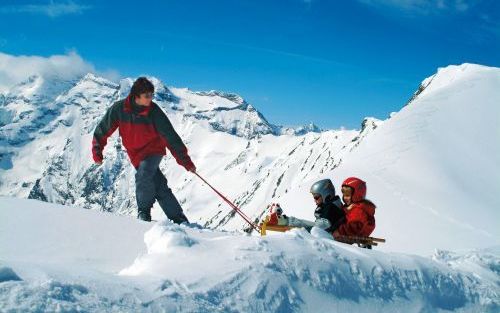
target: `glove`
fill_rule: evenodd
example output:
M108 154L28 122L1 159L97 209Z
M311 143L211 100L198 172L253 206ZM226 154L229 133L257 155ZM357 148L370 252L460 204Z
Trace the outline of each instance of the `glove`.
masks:
M314 224L313 222L301 219L292 216L288 217L288 225L298 227L303 227L310 228L315 225Z
M98 152L93 153L93 158L95 163L100 164L102 164L103 161L103 157L102 152L98 151Z
M331 224L329 220L325 218L317 218L314 223L314 226L325 230L331 227Z
M281 226L288 226L289 224L289 220L287 216L286 215L282 215L282 216L278 218L278 225Z
M185 169L190 172L195 173L196 173L196 167L191 161L189 164L185 166Z

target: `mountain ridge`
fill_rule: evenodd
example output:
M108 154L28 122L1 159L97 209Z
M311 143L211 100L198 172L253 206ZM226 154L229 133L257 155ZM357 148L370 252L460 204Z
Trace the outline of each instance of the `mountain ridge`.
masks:
M311 205L308 195L308 184L320 177L333 177L336 187L347 176L357 175L368 180L369 189L377 192L375 200L388 191L378 188L387 184L386 178L396 181L402 180L391 172L392 177L385 177L386 169L403 156L412 160L413 167L432 167L403 153L421 145L426 149L417 149L419 155L433 150L424 140L439 141L441 145L455 148L457 138L450 130L442 140L432 135L439 127L438 123L451 129L465 123L462 112L454 112L450 100L457 93L470 100L488 93L484 107L473 105L475 124L485 109L491 107L491 101L497 97L498 69L467 64L442 71L419 92L414 101L385 121L369 118L363 120L359 130L327 130L298 132L281 130L274 135L270 122L264 123L256 113L239 109L244 100L225 93L208 92L209 96L181 88L158 86L155 100L167 114L187 146L199 172L253 218L258 219L265 215L267 204L273 201L289 202L291 213L310 219L313 211L303 208ZM36 103L27 103L22 99L12 103L1 102L0 115L6 121L0 129L0 195L30 198L129 215L134 215L136 211L134 194L134 171L117 135L111 137L104 152L105 162L101 167L93 165L90 149L93 131L110 103L126 95L132 79L124 79L119 84L109 83L93 75L88 75L39 112L35 111ZM160 166L189 218L207 227L226 229L243 229L247 226L210 190L193 176L178 167L171 155L167 154ZM398 192L412 195L407 201L420 202L415 193L406 187L421 188L405 181ZM381 210L379 230L387 229L394 220ZM451 162L440 159L433 171L438 171ZM157 219L162 218L161 210L155 205L152 216ZM474 173L461 169L460 182ZM488 196L482 205L491 206L498 202ZM395 206L388 211L397 210L397 204L383 200L382 205ZM19 114L5 118L13 105ZM390 249L404 249L404 243L396 241L394 246ZM467 103L460 104L464 113L471 109ZM494 176L484 182L491 185L498 178ZM374 171L359 171L370 164ZM290 194L304 195L289 201ZM488 117L493 125L496 118L493 114ZM392 141L386 152L380 149ZM475 128L471 133L478 136L481 132ZM447 117L455 119L457 125L450 123ZM425 162L436 162L425 156ZM48 116L39 113L48 109ZM406 137L395 136L402 131ZM432 117L439 113L439 121ZM424 188L426 196L432 194ZM213 110L223 107L228 110ZM495 168L495 158L491 157ZM221 125L219 130L214 123ZM470 198L464 198L466 204Z

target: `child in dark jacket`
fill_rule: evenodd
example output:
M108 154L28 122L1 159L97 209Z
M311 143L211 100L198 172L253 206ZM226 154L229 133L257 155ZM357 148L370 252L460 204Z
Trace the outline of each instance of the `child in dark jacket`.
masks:
M336 195L334 186L330 179L324 179L314 183L311 187L310 191L313 197L316 207L314 212L315 222L300 219L290 216L285 216L279 204L272 204L270 218L267 224L272 225L303 227L310 231L314 227L320 228L331 234L342 224L345 222L345 215L340 197Z
M366 237L370 235L375 228L375 220L374 215L376 206L370 201L365 198L367 189L366 184L363 180L355 177L349 177L343 182L342 187L343 201L344 203L343 208L346 215L346 222L334 231L333 235L336 239L342 236L361 236Z

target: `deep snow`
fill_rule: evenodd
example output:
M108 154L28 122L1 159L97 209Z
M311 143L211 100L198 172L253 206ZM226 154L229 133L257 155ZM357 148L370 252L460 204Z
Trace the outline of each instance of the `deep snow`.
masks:
M165 87L156 79L156 98L188 145L201 174L253 218L263 217L267 203L280 202L286 214L312 220L314 207L309 191L311 183L321 178L330 177L338 188L342 179L355 174L368 182L368 197L377 204L375 236L387 238L387 242L371 251L335 242L321 230L313 229L312 234L299 230L262 237L239 232L245 225L209 188L175 165L171 156L167 156L161 166L191 220L216 230L205 229L197 224L178 226L165 221L156 206L153 213L160 222L151 224L135 220L133 171L116 135L109 140L104 166L92 166L89 146L93 129L110 102L124 96L132 81L126 78L118 85L90 74L77 82L50 82L38 76L14 88L0 100L0 196L0 212L0 311L201 311L312 312L323 310L374 312L433 312L438 311L499 312L500 239L498 187L500 180L500 69L465 63L440 69L424 81L409 103L385 121L365 119L361 130L333 130L321 132L314 127L287 130L268 123L262 115L237 95ZM11 197L30 197L63 204L67 206Z
M312 235L303 230L263 237L247 235L237 232L207 230L195 225L181 226L165 221L150 224L126 217L41 202L1 197L0 205L0 311L31 311L154 312L158 311L215 312L289 312L293 311L314 312L322 310L368 312L435 312L451 310L470 312L497 312L499 308L500 247L457 254L438 250L431 259L413 255L366 250L336 242L323 237L322 230L314 229Z

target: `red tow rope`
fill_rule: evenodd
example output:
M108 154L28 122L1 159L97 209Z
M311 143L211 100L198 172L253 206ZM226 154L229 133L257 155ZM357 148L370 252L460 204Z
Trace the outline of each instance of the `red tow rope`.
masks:
M223 195L211 185L202 177L197 173L195 172L193 173L197 176L205 183L216 193L227 203L230 205L233 210L237 213L254 229L258 232L260 233L260 230L258 226L254 223L251 220L247 215L242 212L240 208L239 208L234 204L230 201Z

